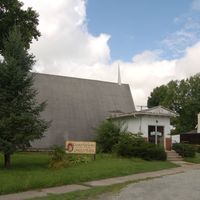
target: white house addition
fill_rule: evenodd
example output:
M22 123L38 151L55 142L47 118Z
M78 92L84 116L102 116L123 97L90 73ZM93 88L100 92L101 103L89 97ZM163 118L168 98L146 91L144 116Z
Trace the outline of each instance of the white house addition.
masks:
M164 147L167 150L171 150L171 146L170 125L170 118L176 116L176 113L161 106L157 106L149 109L138 111L132 112L134 113L122 114L116 114L110 117L111 118L115 121L123 121L124 125L125 126L126 126L128 131L132 133L141 133L143 137L144 137L146 141L157 144Z

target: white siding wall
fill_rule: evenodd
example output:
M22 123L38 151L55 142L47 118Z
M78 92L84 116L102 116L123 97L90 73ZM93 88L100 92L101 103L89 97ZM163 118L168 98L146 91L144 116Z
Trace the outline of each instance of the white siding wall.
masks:
M142 132L140 130L140 118L135 118L131 117L133 118L128 118L121 120L124 122L124 126L125 126L127 127L129 132L136 133Z
M172 135L172 143L180 143L180 135Z
M164 138L170 138L170 119L169 117L155 116L147 116L143 115L143 116L132 117L121 119L117 119L124 122L124 126L126 126L130 132L134 133L138 133L140 132L144 134L141 136L148 138L148 126L164 126ZM157 119L157 124L156 122ZM165 142L164 143L165 145Z
M170 119L168 117L164 117L148 116L143 116L142 119L142 131L140 132L144 133L144 137L148 137L148 127L149 125L156 126L164 126L164 137L167 138L165 137L170 137ZM156 122L157 119L157 124Z

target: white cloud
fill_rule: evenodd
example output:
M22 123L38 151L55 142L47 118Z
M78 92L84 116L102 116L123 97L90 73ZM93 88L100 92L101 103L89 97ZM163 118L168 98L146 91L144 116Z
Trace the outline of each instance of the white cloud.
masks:
M191 45L198 41L198 31L200 28L199 26L198 29L194 30L195 23L186 23L183 29L177 31L168 35L162 42L162 43L167 51L171 51L171 53L175 56L173 57L178 57L184 53L186 48ZM189 29L190 27L190 31ZM192 28L193 30L191 30Z
M170 33L169 32L161 42L162 47L160 48L164 49L166 56L168 52L169 53L172 54L174 58L180 57L181 56L185 53L185 49L188 47L193 45L199 41L200 35L200 31L199 14L194 15L194 12L188 12L187 14L176 17L173 21L176 25L180 26L180 28L174 32ZM193 4L199 2L199 6L200 4L200 0L196 1L193 1Z
M198 72L200 72L200 62L199 58L200 52L200 41L193 46L186 49L186 52L184 57L180 59L176 62L176 74L179 74L179 77L185 77L193 75Z
M192 5L192 9L200 11L200 0L193 0Z
M141 53L142 54L135 55L132 59L133 62L138 63L151 63L159 59L159 56L160 52L158 51L147 51L147 50Z
M192 75L200 71L199 64L198 55L200 55L200 43L186 49L185 53L182 58L169 60L160 58L160 51L146 51L134 56L130 62L125 62L121 60L114 61L110 64L110 49L108 45L109 35L104 33L97 36L92 35L87 29L86 18L86 5L84 0L59 0L55 1L43 0L24 0L26 6L31 6L40 13L40 24L39 28L42 33L42 37L38 41L33 43L31 50L38 59L35 70L39 72L86 78L117 82L117 65L120 64L121 70L122 82L130 84L135 103L137 105L145 105L149 94L155 87L166 83L172 79L177 79ZM179 32L179 37L184 36L181 42L185 42L184 38L190 37L190 35Z
M85 23L86 15L85 1L81 0L59 0L55 1L43 0L44 1L38 0L24 0L25 6L31 6L40 13L39 22L40 20L39 29L41 31L42 35L38 42L34 42L31 48L32 51L36 56L38 60L37 69L43 72L56 73L60 74L66 71L68 71L67 67L73 67L77 66L84 65L90 66L99 63L108 63L110 59L110 50L108 45L109 35L103 33L96 37L89 33L87 29L87 24Z

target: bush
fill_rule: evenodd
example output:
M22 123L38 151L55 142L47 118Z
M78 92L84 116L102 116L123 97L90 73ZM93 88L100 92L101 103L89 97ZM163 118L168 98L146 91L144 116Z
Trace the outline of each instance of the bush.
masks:
M196 147L196 152L199 153L200 153L200 145Z
M51 158L50 159L49 167L54 169L58 169L64 167L66 164L66 152L64 147L60 146L54 146L53 149L52 153L51 151L50 154Z
M175 143L174 145L173 143L172 149L174 150L180 155L184 157L195 157L195 147L189 144Z
M122 134L125 132L126 132L126 128L124 129L123 130L123 125L121 122L115 123L111 120L107 120L107 121L102 122L99 127L99 128L96 129L97 135L97 140L96 138L98 152L107 153L108 153L112 152L113 146L117 144L120 136Z
M49 167L53 169L59 169L64 167L75 166L81 164L90 162L92 160L91 156L87 155L77 155L67 154L64 147L60 146L55 146L54 145L53 150L50 154L51 158L50 159Z
M143 138L140 136L138 136L136 135L127 133L120 136L118 144L115 145L115 151L118 155L126 157L138 157L147 160L166 160L166 154L163 148L157 146L153 144L145 142Z
M140 157L146 160L164 160L162 161L166 160L167 156L163 147L156 146L155 144L146 143L146 144L142 146L143 147L138 150L143 153L140 153L143 155Z
M193 147L194 147L196 152L199 153L200 153L200 145L193 145Z
M68 154L67 157L68 165L70 166L74 166L87 163L91 161L92 159L91 155L76 155Z

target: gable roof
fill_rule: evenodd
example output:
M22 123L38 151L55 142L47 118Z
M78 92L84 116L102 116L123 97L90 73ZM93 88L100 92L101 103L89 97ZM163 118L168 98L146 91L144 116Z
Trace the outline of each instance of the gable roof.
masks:
M119 113L112 116L110 117L113 118L121 118L135 116L143 115L152 116L169 117L175 117L179 115L174 112L162 106L157 106L155 107L151 107L153 108L146 109L139 111L135 111L131 113Z
M165 116L173 117L178 116L176 115L178 114L173 111L169 109L162 106L158 106L150 108L140 111L137 112L139 113L148 114Z
M51 126L45 135L45 137L33 143L33 147L46 148L56 144L63 145L65 140L92 140L95 136L95 128L112 113L120 112L121 113L134 112L135 108L129 86L128 84L119 85L115 83L84 79L60 76L43 74L35 74L35 87L38 91L38 98L39 102L46 100L48 105L42 115L47 120L51 120L52 122Z

